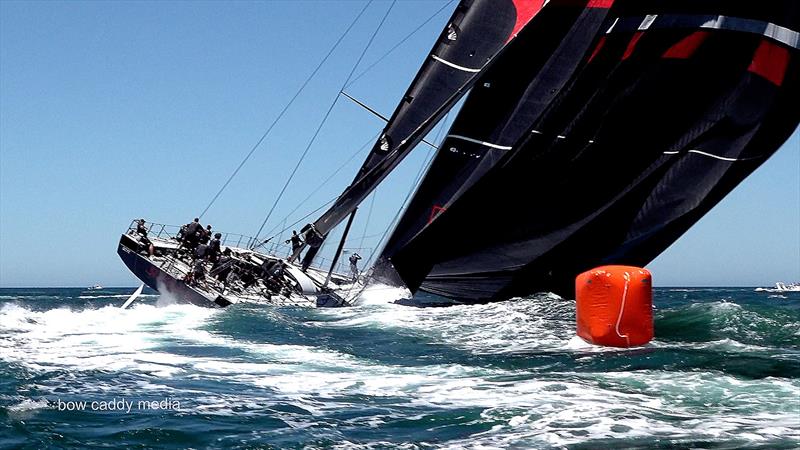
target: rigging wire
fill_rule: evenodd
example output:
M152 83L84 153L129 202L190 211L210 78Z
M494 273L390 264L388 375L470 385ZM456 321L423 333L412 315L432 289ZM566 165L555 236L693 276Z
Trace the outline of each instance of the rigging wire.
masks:
M369 224L373 209L378 188L373 191L367 216L364 227L364 231L359 244L359 248L363 248L364 241L365 239Z
M424 174L429 168L434 156L436 152L429 148L424 162L421 166L403 201L401 206L387 227L383 232L380 240L377 245L373 248L363 267L369 267L376 252L382 248L384 241L406 207L410 197L415 191ZM370 285L370 283L374 277L374 267L369 270L367 275L364 280L363 284L355 295L351 296L356 287L355 283L349 288L347 294L345 294L346 302L352 305ZM438 142L438 148L443 143L444 139L440 142L441 135L446 126L451 110L447 114L443 119L434 142Z
M353 78L345 88L346 89L352 86L356 82L393 52L426 25L443 11L450 5L456 1L454 0L450 0L440 8L392 47L385 53L357 76Z
M349 158L342 164L321 183L310 193L302 201L298 202L294 209L287 214L284 218L284 222L288 220L291 215L299 209L315 194L331 180L335 176L342 170L357 156L369 146L373 144L380 134L380 132L373 136L357 150L349 156ZM271 235L279 227L275 225L266 235ZM284 229L278 234L281 234L288 230ZM275 238L275 235L271 236Z
M285 183L255 236L258 238L263 229L296 173L305 158L331 113L340 96L340 92L344 89L380 30L386 19L395 5L397 0L393 0L389 7L364 48L358 59L339 90L337 92L336 96L324 116L321 122L292 171L289 177Z
M314 214L333 203L338 197L338 196L332 198L324 204L307 214L291 224L286 227L278 233L256 244L249 249L254 250L261 246L265 244L274 238L285 232ZM254 238L254 242L257 242L257 238Z
M290 100L280 112L260 138L243 159L212 199L199 216L201 219L211 207L244 165L269 134L278 122L284 115L291 106L328 59L362 16L367 9L374 0L370 0L362 9L338 39L312 72L306 79Z
M423 176L429 167L436 152L432 149L428 149L428 153L424 162L421 166L402 203L392 220L384 231L383 235L378 243L374 248L369 257L365 262L364 267L369 267L375 254L382 246L386 238L398 221L401 215L407 207L409 199L415 191ZM434 142L438 142L438 148L443 143L443 139L439 141L449 119L450 113L449 111L442 121L436 136Z

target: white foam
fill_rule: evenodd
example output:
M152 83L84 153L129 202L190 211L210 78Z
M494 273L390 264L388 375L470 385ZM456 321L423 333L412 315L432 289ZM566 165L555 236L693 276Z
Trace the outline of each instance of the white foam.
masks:
M30 399L26 399L21 402L17 404L9 406L7 407L8 412L13 414L47 408L49 407L48 401L43 399L36 400Z
M375 283L367 285L360 293L353 303L356 305L379 305L392 303L398 300L411 298L412 294L407 288L392 286L380 283Z
M14 332L11 337L0 340L0 359L14 362L35 370L49 370L55 367L68 368L74 370L121 370L132 369L157 373L166 376L180 371L181 358L175 355L157 352L161 340L172 334L180 334L182 330L189 330L206 321L215 311L184 305L177 305L161 308L144 304L134 304L130 309L122 310L115 305L96 309L73 310L68 308L60 308L43 311L32 311L15 304L8 304L0 308L0 327ZM171 327L162 327L164 321L170 322Z
M574 302L562 299L552 294L543 294L533 299L517 300L479 305L464 305L439 308L411 308L388 302L375 301L353 308L325 311L325 315L338 319L321 321L317 325L323 327L348 327L391 329L402 329L474 353L509 353L529 351L563 351L566 345L575 334L574 313Z
M800 438L800 423L788 399L800 398L800 382L790 379L747 380L715 372L678 372L663 370L612 372L561 371L448 362L419 365L394 364L316 345L283 344L236 339L207 330L208 324L227 312L184 305L157 306L135 303L129 311L113 307L77 310L64 308L38 312L14 304L0 307L0 358L35 371L50 372L59 367L70 375L87 369L141 375L128 383L98 380L91 389L119 396L141 396L153 391L191 400L193 407L207 415L255 415L276 404L291 404L312 414L285 414L280 418L298 429L365 406L352 399L370 397L416 411L480 409L480 420L494 423L491 430L441 444L450 448L540 447L567 446L595 439L624 439L654 436L666 439L748 439L756 443L775 438ZM527 354L552 353L577 358L589 351L588 358L605 358L592 352L621 351L590 346L574 335L574 303L545 295L536 298L484 305L443 308L409 308L385 302L367 302L358 307L315 311L308 316L324 318L315 322L304 320L303 325L324 328L375 328L445 346L483 358L523 357ZM162 348L166 345L218 346L242 351L247 356L226 358L177 354ZM80 384L40 382L31 387L43 393L66 392L80 395ZM174 377L215 385L215 389L169 387ZM379 427L383 421L410 413L393 411L359 419ZM695 344L737 351L748 351L748 347L734 341ZM276 310L254 307L253 311L271 318ZM655 342L654 349L675 345Z

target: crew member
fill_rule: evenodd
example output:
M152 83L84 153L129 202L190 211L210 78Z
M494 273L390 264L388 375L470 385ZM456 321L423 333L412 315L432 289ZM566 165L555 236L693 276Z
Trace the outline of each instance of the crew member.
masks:
M136 232L140 235L140 239L142 243L148 250L149 256L154 256L154 246L148 237L148 228L147 230L145 219L142 218L137 221L137 227Z
M221 233L217 233L214 235L214 239L211 240L208 246L209 248L209 261L215 262L219 259L221 252L221 242L220 240L222 236Z
M200 243L203 244L208 244L210 240L211 237L212 227L211 225L207 225L206 229L203 231L200 237Z
M352 272L353 281L356 281L358 279L359 271L357 264L360 259L362 259L360 255L358 253L354 253L349 257L350 266L351 274Z
M274 265L271 273L271 277L275 280L278 280L282 278L284 274L285 268L285 261L281 260L278 260L276 264Z
M276 260L271 259L267 259L260 265L260 275L262 278L267 279L271 277L272 270L276 263Z
M192 270L191 275L191 279L192 283L196 283L205 279L205 269L201 259L197 259L194 264Z
M291 241L292 253L293 255L298 249L302 247L304 243L301 237L297 234L296 230L293 230L291 238L284 242L288 245ZM297 255L297 258L301 258L301 254L300 251Z
M203 234L203 230L202 226L199 222L199 218L195 218L193 221L186 225L186 229L184 237L184 244L189 250L193 250L199 244L201 235Z
M194 251L194 255L197 260L201 261L209 258L209 254L210 252L208 244L200 244L195 247Z
M283 288L284 284L283 278L285 270L285 265L286 263L282 260L277 260L271 266L268 271L264 280L266 284L269 289L275 292L279 292Z
M232 272L234 260L232 257L232 252L230 248L226 248L221 257L215 261L210 271L210 275L215 277L226 285L229 273Z
M148 231L147 226L146 228L146 223L145 219L142 218L137 221L137 227L136 232L144 237L147 237Z

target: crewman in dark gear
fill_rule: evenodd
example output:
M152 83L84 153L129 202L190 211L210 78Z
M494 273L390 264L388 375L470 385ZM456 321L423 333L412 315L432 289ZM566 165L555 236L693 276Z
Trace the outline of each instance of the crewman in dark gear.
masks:
M212 231L212 227L211 225L207 225L206 229L201 233L200 239L200 243L203 244L208 244L211 238Z
M145 219L142 218L137 221L136 233L140 235L140 239L143 245L147 248L149 256L154 256L154 246L148 237L148 228L147 230Z
M304 242L301 237L297 234L296 230L293 230L291 238L284 242L288 245L291 241L292 253L293 255L297 250L303 246ZM297 258L302 258L301 252L297 254Z
M184 244L189 250L193 250L200 242L200 238L204 232L202 226L199 222L199 218L195 218L194 221L187 224L184 237Z
M350 266L351 273L354 281L358 280L359 270L357 266L358 261L363 258L357 253L353 253L349 258Z
M215 262L219 259L221 252L221 243L220 238L221 240L222 234L220 233L216 233L208 245L209 249L209 259L211 262Z

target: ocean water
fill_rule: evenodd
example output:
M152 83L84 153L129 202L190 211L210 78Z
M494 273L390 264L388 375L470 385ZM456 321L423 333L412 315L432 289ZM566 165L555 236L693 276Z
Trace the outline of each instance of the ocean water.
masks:
M343 309L276 308L245 305L216 310L176 304L156 295L146 295L127 310L118 309L133 288L85 292L79 289L0 289L0 448L572 448L576 449L623 448L800 448L800 293L755 292L753 288L656 289L656 339L645 347L623 350L591 347L574 336L574 302L550 294L485 305L421 309L388 303L390 290L372 289L360 306Z

